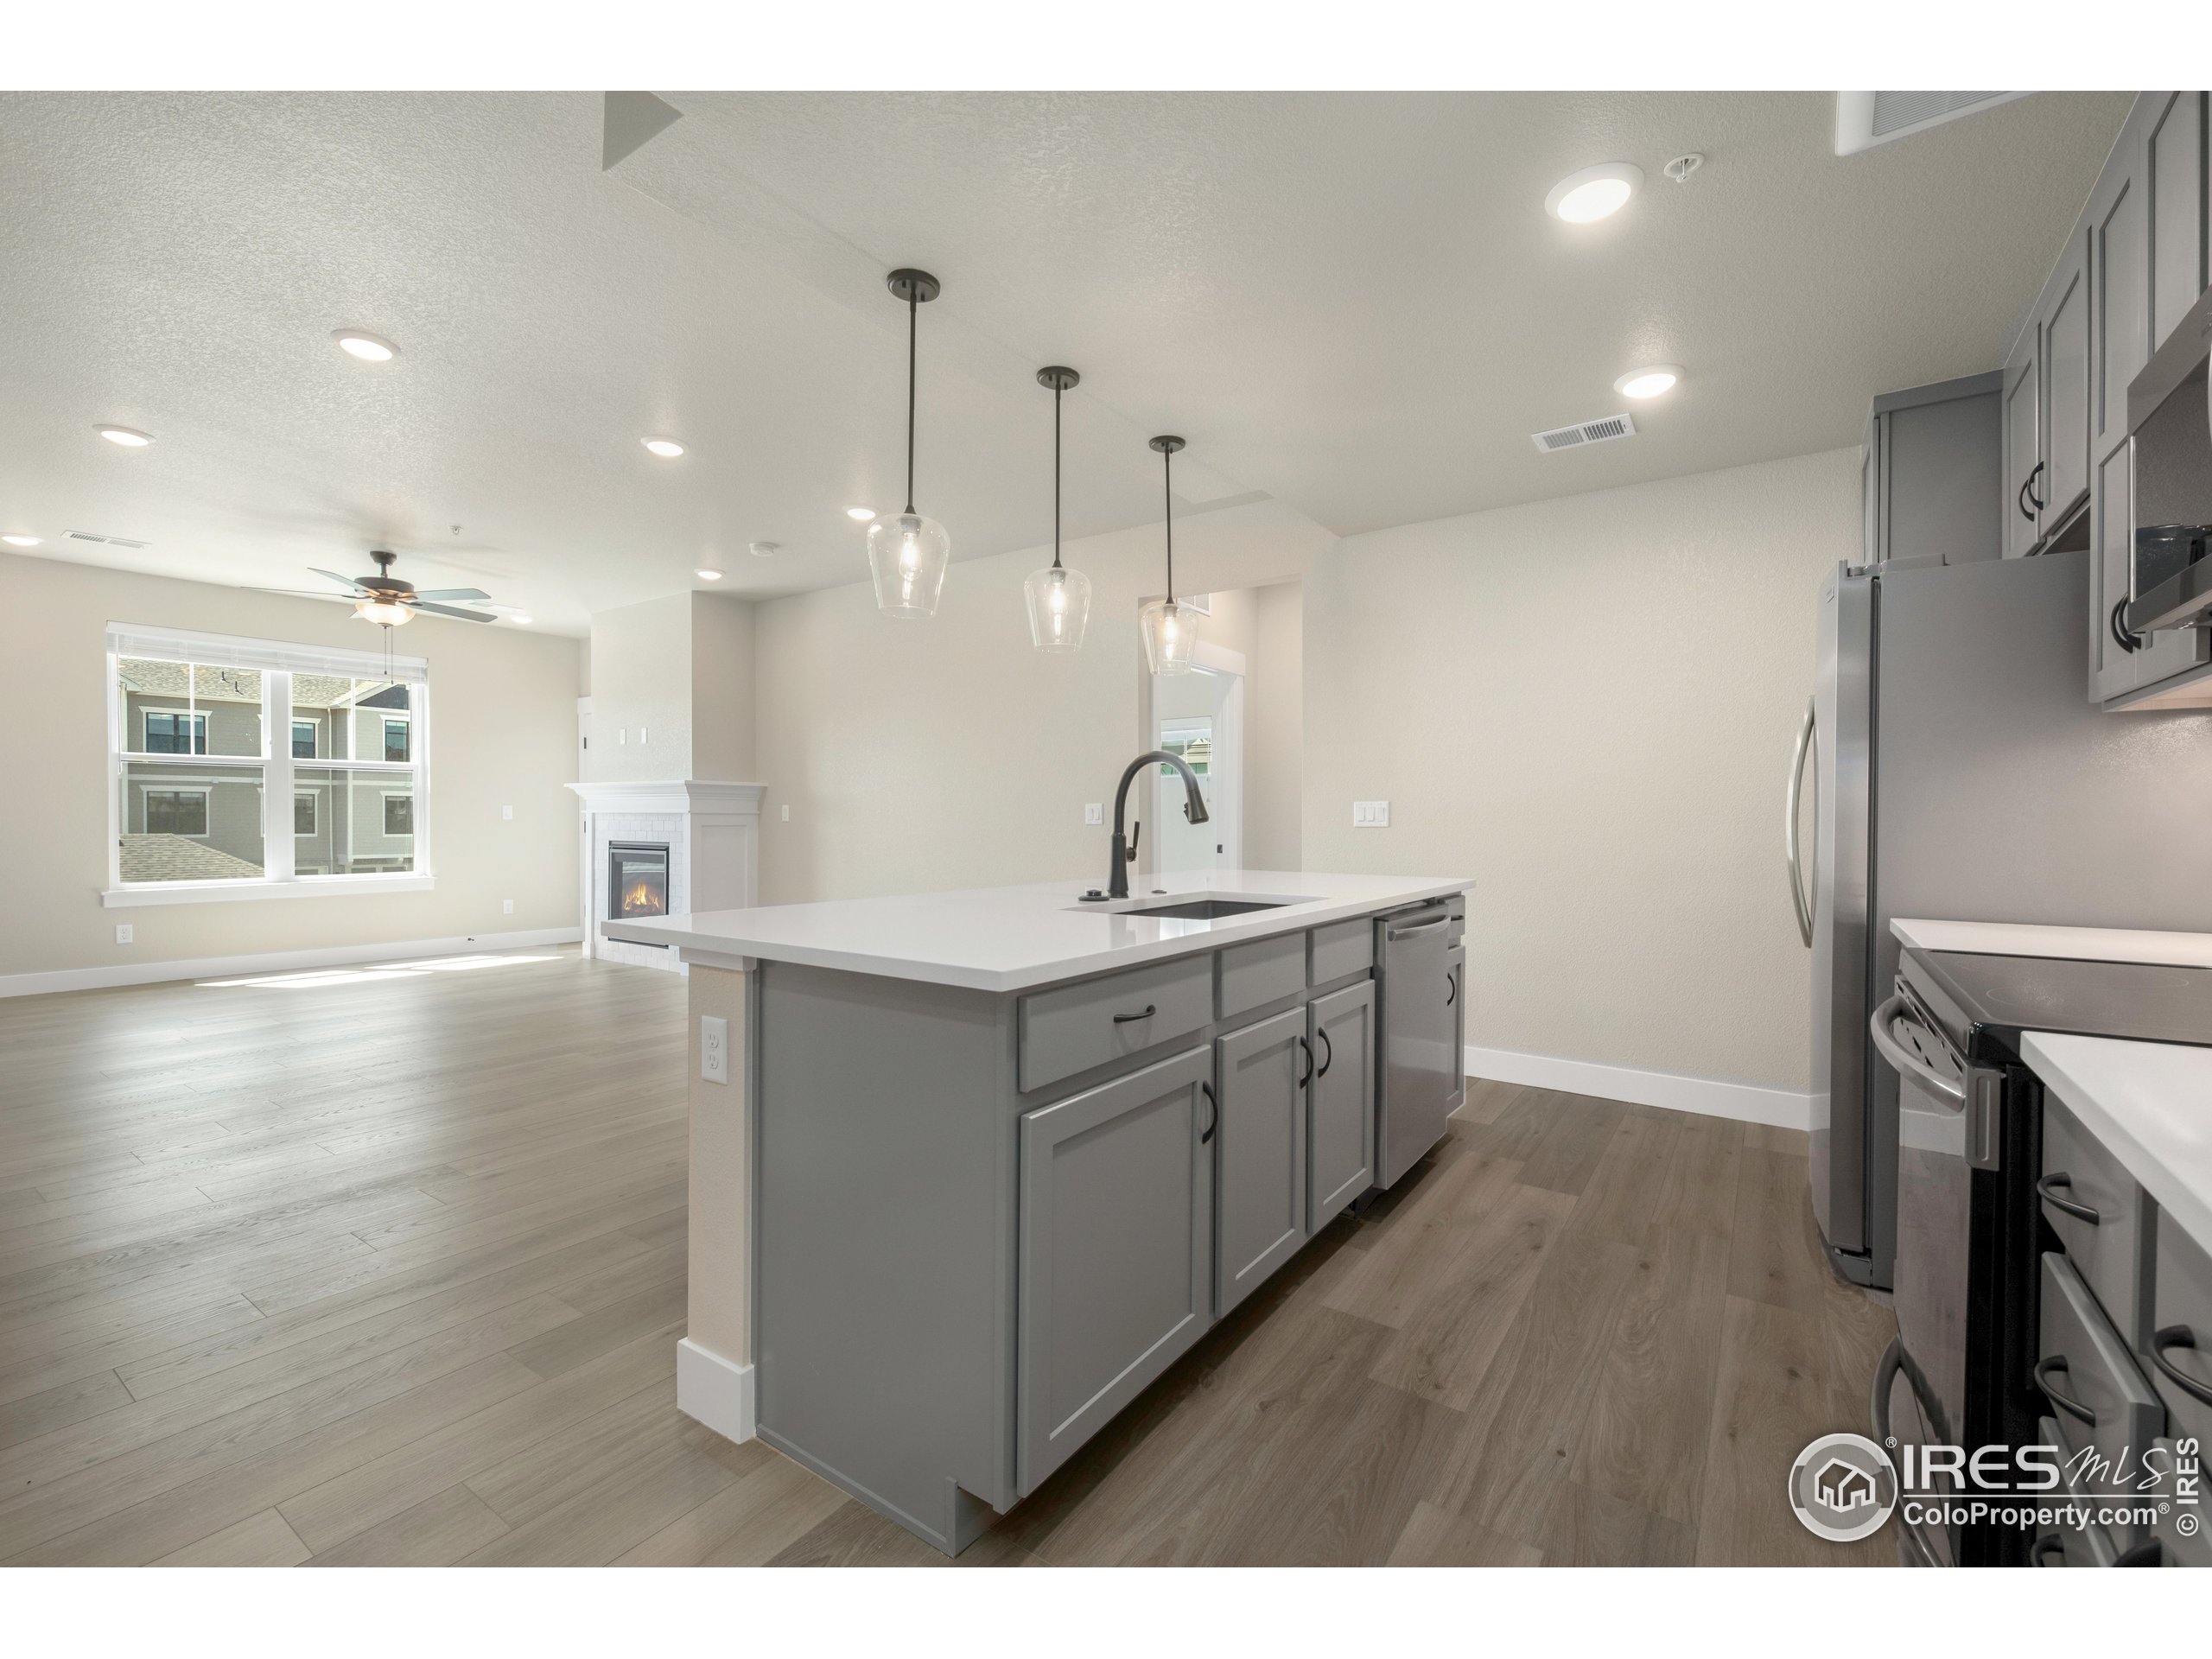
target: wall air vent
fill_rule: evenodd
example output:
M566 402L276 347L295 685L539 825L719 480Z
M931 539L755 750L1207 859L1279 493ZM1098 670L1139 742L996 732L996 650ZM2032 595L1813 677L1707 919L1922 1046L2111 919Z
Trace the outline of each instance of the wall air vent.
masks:
M1953 121L1999 104L2031 95L2025 92L1971 92L1911 91L1908 92L1838 92L1834 150L1839 156L1851 155Z
M1573 424L1531 435L1533 443L1540 452L1551 453L1633 436L1637 431L1631 416L1626 412Z
M147 542L68 529L64 532L63 538L77 542L131 550L144 549L149 545Z

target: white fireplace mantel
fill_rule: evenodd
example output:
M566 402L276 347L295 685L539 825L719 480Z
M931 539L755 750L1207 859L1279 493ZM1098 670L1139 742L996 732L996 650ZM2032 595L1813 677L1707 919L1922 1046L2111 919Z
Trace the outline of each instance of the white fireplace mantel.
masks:
M607 848L610 842L665 842L670 848L670 913L750 907L756 902L759 811L765 786L751 783L678 779L571 783L582 805L580 894L584 922L584 952L588 957L680 970L676 951L606 938Z

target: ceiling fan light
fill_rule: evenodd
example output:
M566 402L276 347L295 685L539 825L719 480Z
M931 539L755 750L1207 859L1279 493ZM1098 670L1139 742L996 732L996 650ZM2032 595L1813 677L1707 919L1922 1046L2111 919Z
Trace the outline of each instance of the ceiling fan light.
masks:
M412 619L414 613L409 607L387 598L379 597L363 601L355 606L354 613L356 617L379 626L387 627L404 625Z

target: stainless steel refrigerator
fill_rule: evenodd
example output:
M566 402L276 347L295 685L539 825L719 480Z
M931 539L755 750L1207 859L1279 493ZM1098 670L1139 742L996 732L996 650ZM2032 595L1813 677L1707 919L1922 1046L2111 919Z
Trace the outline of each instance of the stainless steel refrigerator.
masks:
M1812 953L1812 1200L1834 1268L1852 1282L1891 1287L1897 1223L1897 1078L1890 1066L1873 1065L1868 1015L1895 977L1899 948L1888 926L1893 917L2212 931L2212 710L2107 714L2088 701L2088 554L2077 551L2018 560L1912 560L1836 569L1820 591L1817 677L1790 781L1791 897Z

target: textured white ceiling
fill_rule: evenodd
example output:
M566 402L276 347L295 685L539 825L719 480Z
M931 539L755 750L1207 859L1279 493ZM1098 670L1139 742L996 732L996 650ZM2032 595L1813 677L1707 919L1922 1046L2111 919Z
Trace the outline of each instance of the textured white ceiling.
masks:
M919 505L952 529L958 558L1036 545L1050 536L1050 398L1029 377L1048 360L1084 371L1068 404L1068 533L1083 535L1157 518L1160 478L1146 436L1183 432L1177 493L1194 504L1273 495L1338 530L1409 521L1852 442L1874 392L1986 366L2056 252L2125 113L2126 94L2043 94L1858 157L1831 156L1832 95L748 95L666 93L685 118L605 172L597 94L8 95L0 103L0 529L46 535L43 553L219 581L306 587L306 565L365 570L367 547L390 543L422 586L477 584L571 632L594 610L681 588L711 558L733 591L785 591L864 578L861 537L844 505L898 506L903 464L904 312L880 287L890 264L922 264L945 281L945 298L923 310ZM1537 455L1527 433L1615 409L1614 376L1653 359L1687 365L1682 387L1638 411L1639 437L1581 454ZM1615 219L1577 228L1546 218L1542 194L1562 174L1603 159L1637 162L1651 181ZM404 356L374 369L339 354L327 333L343 324L391 336ZM71 526L150 541L143 554L65 550L55 538ZM92 436L96 420L145 428L159 442L125 453ZM662 464L637 442L650 431L681 437L691 453ZM1709 158L1688 187L1657 176L1684 149ZM753 539L785 543L773 562L747 556Z

